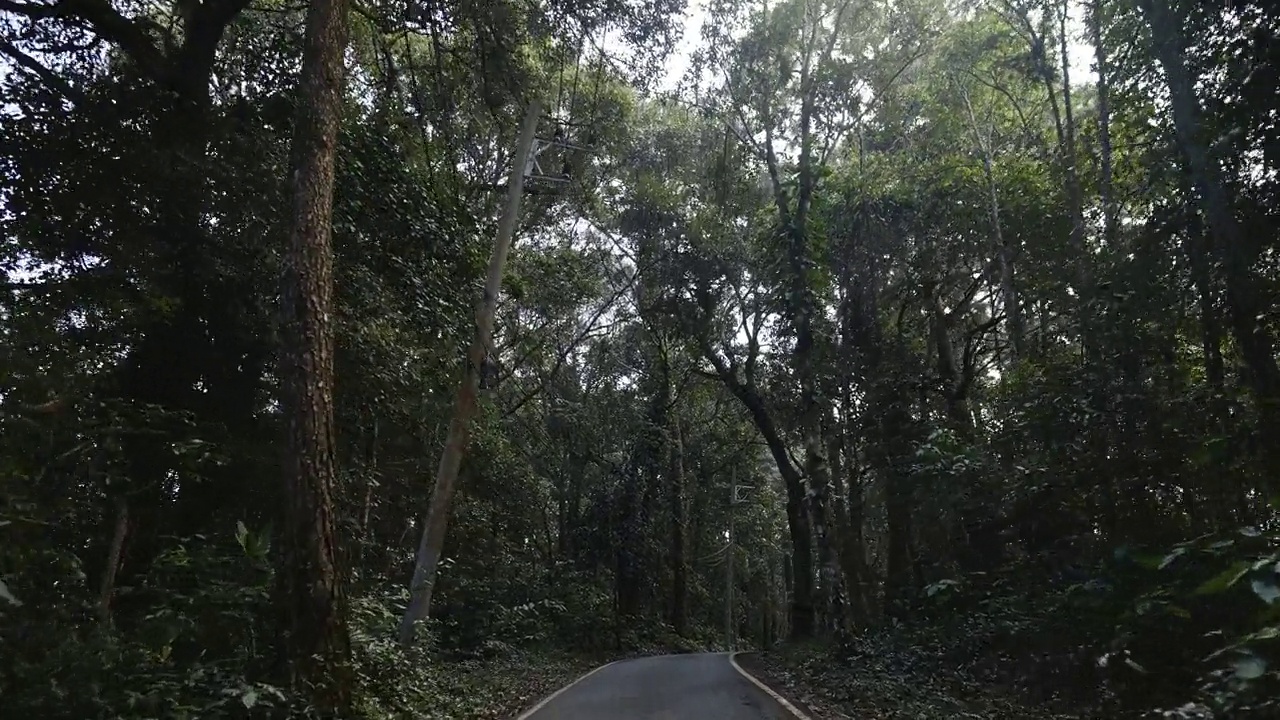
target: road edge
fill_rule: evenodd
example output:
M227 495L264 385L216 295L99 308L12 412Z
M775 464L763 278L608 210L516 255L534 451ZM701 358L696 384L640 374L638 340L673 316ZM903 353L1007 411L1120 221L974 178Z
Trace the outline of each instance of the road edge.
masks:
M514 720L527 720L563 693L600 671L623 660L619 659L601 665L589 671L565 685L543 699L535 705L514 718Z
M798 720L813 720L809 716L798 709L795 705L758 679L743 669L737 662L735 657L740 651L733 651L728 653L729 662L736 671L766 693L782 707ZM516 720L524 720L522 717Z

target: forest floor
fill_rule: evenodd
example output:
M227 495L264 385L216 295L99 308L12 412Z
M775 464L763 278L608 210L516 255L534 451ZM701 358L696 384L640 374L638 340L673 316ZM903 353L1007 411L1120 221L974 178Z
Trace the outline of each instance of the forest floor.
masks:
M427 677L416 689L411 716L403 706L379 708L383 717L412 717L416 720L510 720L567 684L613 658L596 655L553 652L518 652L484 660L439 661L426 668L420 668Z
M763 652L741 653L735 658L739 665L788 699L813 720L956 720L960 719L1005 720L1074 720L1085 716L1063 714L1050 707L1038 706L1001 688L988 686L960 672L950 672L925 658L915 657L910 649L897 652L881 647L864 647L852 661L836 660L830 647L816 644L786 646Z

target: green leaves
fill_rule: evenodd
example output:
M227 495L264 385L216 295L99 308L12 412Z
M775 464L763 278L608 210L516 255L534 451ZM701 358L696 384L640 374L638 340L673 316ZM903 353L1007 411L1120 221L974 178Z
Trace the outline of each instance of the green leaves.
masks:
M1195 594L1204 595L1221 593L1232 587L1250 571L1251 563L1244 561L1237 561L1217 575L1203 583L1195 589Z

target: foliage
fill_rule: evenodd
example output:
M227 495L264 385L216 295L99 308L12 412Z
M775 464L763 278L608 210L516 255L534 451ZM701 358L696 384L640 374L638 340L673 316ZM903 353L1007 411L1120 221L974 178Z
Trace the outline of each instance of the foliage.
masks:
M683 81L656 93L657 69L676 38L676 2L484 3L355 6L334 198L337 483L332 543L340 552L361 717L502 717L599 659L631 653L788 645L755 661L813 704L865 716L1273 717L1280 678L1276 484L1280 389L1276 352L1276 12L1264 3L1163 0L789 0L768 5L711 2ZM304 13L272 0L158 4L0 0L0 270L0 670L6 713L53 717L251 717L309 713L280 660L283 604L271 563L282 552L277 303L291 183L287 172ZM450 412L523 105L535 95L586 146L562 191L526 193L428 627L415 646L391 642Z

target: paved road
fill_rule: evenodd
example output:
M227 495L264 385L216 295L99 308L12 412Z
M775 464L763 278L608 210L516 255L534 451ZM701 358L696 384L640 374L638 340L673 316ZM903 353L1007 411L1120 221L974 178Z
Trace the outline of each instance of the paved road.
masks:
M529 716L526 720L795 720L793 716L767 694L734 669L726 653L647 657L624 661L607 666L573 685Z

